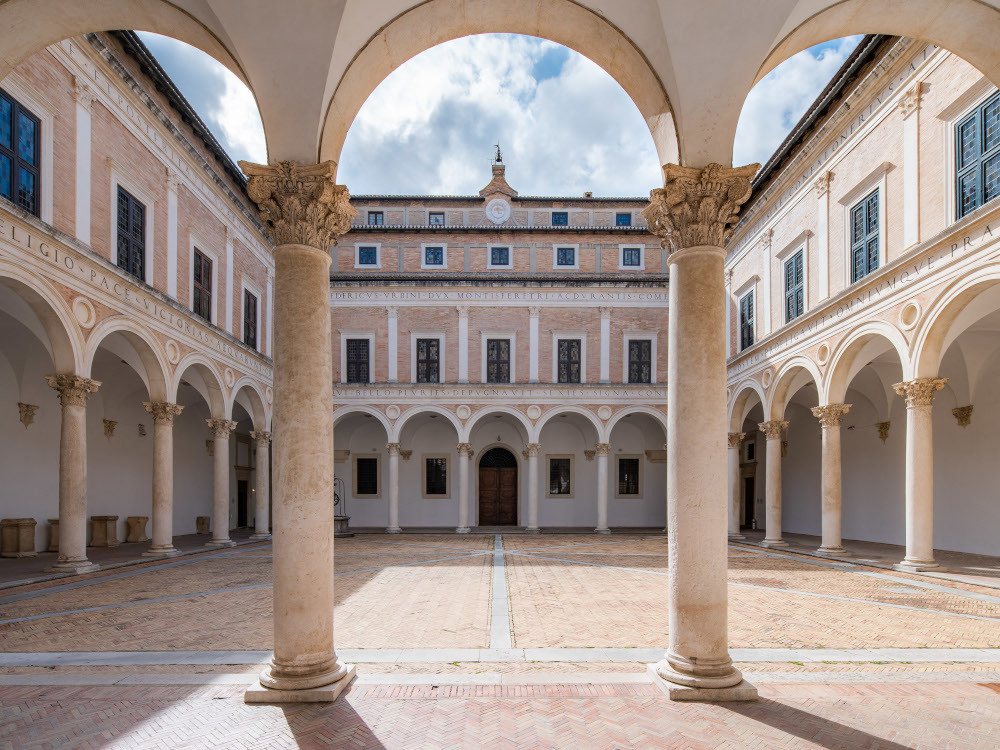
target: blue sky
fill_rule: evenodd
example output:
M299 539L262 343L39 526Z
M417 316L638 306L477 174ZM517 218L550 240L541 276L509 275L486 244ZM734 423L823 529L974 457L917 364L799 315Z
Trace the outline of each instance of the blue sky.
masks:
M359 113L345 141L338 177L355 194L471 194L488 182L492 144L500 141L508 168L508 181L525 195L642 195L660 184L661 176L651 138L638 110L618 84L591 60L550 41L518 35L496 34L462 38L432 48L399 67L374 92ZM861 39L853 37L821 44L784 62L754 88L744 106L737 133L734 163L765 162ZM203 53L173 39L145 33L139 34L233 159L266 160L263 132L252 95L235 76Z

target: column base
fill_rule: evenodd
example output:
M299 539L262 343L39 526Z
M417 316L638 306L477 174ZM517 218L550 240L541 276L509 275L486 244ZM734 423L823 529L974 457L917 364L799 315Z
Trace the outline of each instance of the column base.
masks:
M932 560L928 561L914 561L906 559L892 566L894 570L903 572L916 573L929 571L938 572L945 572L945 569Z
M790 545L788 543L780 539L776 540L770 540L766 539L761 542L761 546L768 548L774 548L787 547Z
M610 534L611 532L609 528L595 528L595 533L600 534Z
M219 548L232 547L236 546L236 543L229 539L222 540L212 540L203 545L208 548Z
M468 527L457 527L455 531L455 533L460 534L466 534L470 533L470 528Z
M402 532L402 530L400 527L396 526L397 527L387 527L385 531L386 533L393 534L398 534Z
M244 695L244 703L249 704L319 703L335 701L352 681L356 676L356 665L343 665L345 672L340 678L330 684L298 689L269 688L259 683L248 688Z
M651 677L654 684L662 690L670 700L676 701L699 702L721 702L752 701L758 700L758 693L757 688L740 677L740 681L734 685L726 687L700 687L678 684L665 679L659 672L657 664L647 664L647 671Z
M540 532L540 528L536 527L527 527L526 529L525 527L525 532L531 534L539 534Z
M176 549L172 544L166 547L152 547L141 555L143 557L152 558L173 557L181 554L180 550Z
M273 536L269 533L255 533L248 538L251 540L258 541L267 540L271 540Z
M737 533L729 533L728 536L728 540L733 541L742 541L747 539L744 535Z
M850 553L843 547L831 547L821 546L814 551L814 554L826 557L849 557Z
M70 574L83 574L100 570L100 566L86 559L81 560L69 561L59 561L43 571L47 573Z

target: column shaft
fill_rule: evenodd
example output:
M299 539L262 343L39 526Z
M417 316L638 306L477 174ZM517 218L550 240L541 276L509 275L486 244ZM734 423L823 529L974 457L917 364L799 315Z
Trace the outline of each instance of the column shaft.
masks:
M145 402L144 406L147 412L153 415L154 425L154 449L152 480L152 536L150 549L143 556L157 557L177 555L178 551L172 543L173 499L173 418L180 414L184 407L164 402Z
M599 533L609 533L608 518L608 505L609 485L608 470L610 447L609 443L601 443L596 445L597 475L597 524L595 531Z
M270 539L269 498L270 487L269 476L269 445L272 433L264 431L255 431L250 434L255 442L255 510L254 533L250 539Z
M539 532L538 515L539 491L538 462L538 453L541 446L537 443L528 443L527 448L528 474L528 506L526 530L530 532Z
M461 442L458 446L458 476L459 486L458 490L459 504L459 517L456 533L469 533L469 468L472 451L471 444Z
M225 419L209 419L205 421L213 432L213 495L212 518L212 537L206 546L217 547L234 546L229 536L230 524L229 479L229 435L235 427L235 423Z
M765 538L762 544L768 547L788 546L782 539L782 475L781 471L782 433L789 423L782 420L773 420L759 425L760 431L765 433L766 441L765 507Z
M728 530L729 538L735 540L746 539L740 532L740 450L745 433L728 433L729 446L728 453L729 501Z
M398 533L402 530L399 525L399 459L400 443L389 443L387 445L389 457L388 462L389 483L388 488L388 520L386 532L391 533Z
M851 404L830 404L813 408L812 413L820 419L822 431L821 504L822 524L822 541L817 553L841 556L847 554L842 545L842 482L841 459L841 427L843 416L851 409Z

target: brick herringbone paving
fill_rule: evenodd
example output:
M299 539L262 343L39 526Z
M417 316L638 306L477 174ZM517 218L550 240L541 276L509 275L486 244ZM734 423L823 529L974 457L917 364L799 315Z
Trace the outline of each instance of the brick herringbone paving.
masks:
M910 685L763 685L758 703L718 705L670 703L652 685L506 686L354 686L333 705L272 707L243 705L238 687L0 688L0 746L15 748L83 747L137 748L323 748L611 748L818 747L830 749L883 748L995 747L1000 725L1000 694L987 685L945 683Z

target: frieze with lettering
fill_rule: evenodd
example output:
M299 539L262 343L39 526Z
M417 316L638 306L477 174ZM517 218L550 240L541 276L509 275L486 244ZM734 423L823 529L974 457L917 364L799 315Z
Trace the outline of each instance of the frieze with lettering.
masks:
M348 302L357 305L380 305L384 303L436 303L451 304L480 302L489 303L507 302L564 303L590 304L597 302L613 302L635 305L667 306L670 294L666 291L641 292L637 291L489 291L467 290L411 290L389 291L335 291L331 292L332 304Z
M665 402L667 395L667 386L576 387L536 385L513 385L507 386L485 385L441 385L437 386L415 385L390 385L346 386L334 384L334 403L370 402L374 400L383 401L411 401L415 399L448 400L498 400L509 403L554 400L560 401L573 400L591 403L607 401L647 399L653 402Z

